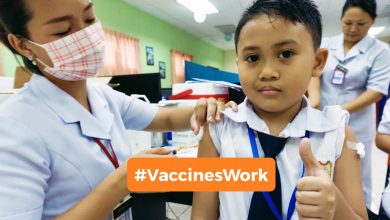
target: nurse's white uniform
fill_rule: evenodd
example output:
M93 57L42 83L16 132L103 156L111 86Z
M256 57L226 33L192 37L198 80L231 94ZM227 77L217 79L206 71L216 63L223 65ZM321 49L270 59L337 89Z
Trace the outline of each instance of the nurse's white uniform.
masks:
M89 193L105 178L114 170L114 166L92 138L100 138L110 151L108 143L110 141L120 164L124 162L131 156L131 150L126 129L142 130L149 125L158 109L137 99L131 98L104 85L87 84L87 91L92 114L85 109L69 95L42 76L34 75L29 83L21 91L7 99L0 107L0 220L26 219L30 220L51 219L69 209Z

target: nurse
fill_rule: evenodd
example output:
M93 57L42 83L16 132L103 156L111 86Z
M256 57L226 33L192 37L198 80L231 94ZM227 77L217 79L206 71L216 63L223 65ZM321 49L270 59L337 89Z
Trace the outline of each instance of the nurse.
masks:
M371 146L375 136L376 128L376 119L375 104L382 96L387 94L388 90L390 73L390 53L387 45L371 37L367 34L369 29L374 23L376 16L376 0L347 0L342 10L342 16L341 21L343 34L329 38L324 39L321 46L329 50L329 55L327 63L319 81L313 78L309 93L310 101L313 106L320 106L321 109L328 105L341 105L343 109L348 110L351 114L349 126L353 129L357 137L358 141L362 142L365 146L366 155L361 162L363 185L367 207L370 208L371 202Z
M150 105L117 92L104 85L91 84L86 79L96 74L102 68L104 44L104 32L101 24L94 14L93 5L89 0L33 0L0 0L0 34L2 42L13 52L22 56L27 67L35 73L30 82L19 92L8 99L0 107L0 219L107 219L114 208L129 192L126 186L126 161L132 154L126 129L157 131L190 129L190 117L195 133L205 121L214 121L213 117L221 117L216 109L224 108L213 99L200 101L195 110L191 108L158 109ZM160 147L133 155L133 157L169 157L170 152Z

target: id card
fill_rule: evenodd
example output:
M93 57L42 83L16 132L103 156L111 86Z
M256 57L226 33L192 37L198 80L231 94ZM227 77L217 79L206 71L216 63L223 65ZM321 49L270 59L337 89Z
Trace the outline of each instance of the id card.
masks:
M335 85L342 85L344 83L345 79L345 75L346 75L348 71L349 70L344 67L340 65L337 65L333 73L332 80L331 78L331 83Z
M117 205L114 209L112 213L112 219L115 220L131 220L131 209L130 209L132 205L132 197L130 194L124 198L122 202Z

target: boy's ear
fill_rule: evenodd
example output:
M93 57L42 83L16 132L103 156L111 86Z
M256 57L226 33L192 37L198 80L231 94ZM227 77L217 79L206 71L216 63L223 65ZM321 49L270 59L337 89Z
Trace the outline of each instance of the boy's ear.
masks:
M328 55L328 50L324 48L320 48L316 50L315 61L313 68L312 76L315 77L319 77L322 73L323 69L325 66L327 61Z

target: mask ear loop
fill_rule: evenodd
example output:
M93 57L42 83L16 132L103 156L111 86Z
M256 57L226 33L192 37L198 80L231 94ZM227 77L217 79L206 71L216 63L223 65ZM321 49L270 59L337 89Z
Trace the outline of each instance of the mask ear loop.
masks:
M44 66L48 68L50 68L50 66L49 66L42 61L38 58L35 58L35 59L31 56L33 55L30 55L26 58L30 61L31 61L34 66L37 66L37 60L40 63ZM37 46L41 48L45 48L43 46L28 39L24 37L20 37L22 38L26 41ZM18 35L17 37L19 37Z

